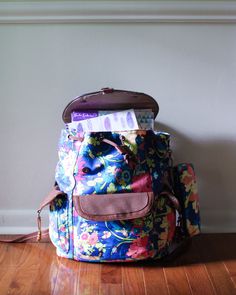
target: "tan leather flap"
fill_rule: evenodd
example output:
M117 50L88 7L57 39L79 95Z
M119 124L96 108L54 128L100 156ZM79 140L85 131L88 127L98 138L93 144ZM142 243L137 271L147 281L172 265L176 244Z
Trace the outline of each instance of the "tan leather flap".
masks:
M123 220L138 218L143 217L149 213L151 209L153 203L154 197L153 192L139 192L137 193L126 193L97 195L77 196L73 196L74 205L78 215L88 220L102 221Z

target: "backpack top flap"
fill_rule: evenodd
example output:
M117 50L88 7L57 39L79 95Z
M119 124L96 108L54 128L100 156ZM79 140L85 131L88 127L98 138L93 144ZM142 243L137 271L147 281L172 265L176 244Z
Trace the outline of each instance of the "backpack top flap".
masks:
M122 90L117 90L110 88L103 88L101 91L85 94L81 96L77 97L67 105L62 114L62 118L65 123L71 123L71 112L78 110L112 110L135 109L152 109L155 118L159 112L159 108L158 104L155 99L150 96L146 94L137 92Z

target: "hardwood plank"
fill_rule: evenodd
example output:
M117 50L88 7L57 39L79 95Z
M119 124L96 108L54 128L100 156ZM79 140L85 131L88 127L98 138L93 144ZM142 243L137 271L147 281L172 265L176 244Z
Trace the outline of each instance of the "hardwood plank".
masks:
M168 295L168 290L164 273L162 267L156 264L152 264L154 265L145 265L143 268L144 273L144 277L146 292L147 295L152 295L157 294L157 290L158 290L158 294L167 295Z
M0 266L1 266L4 255L4 254L7 244L1 243L0 241Z
M222 237L220 239L220 247L224 249L221 250L224 254L222 258L225 264L225 265L231 276L236 276L236 235L234 234L229 234L226 236L227 235L222 235Z
M227 255L224 249L224 244L222 244L222 237L219 235L207 235L203 238L205 239L204 246L197 241L198 245L199 252L201 256L206 262L205 264L210 278L213 284L214 288L217 292L217 294L227 295L231 295L236 294L236 290L233 282L222 261L222 257Z
M24 254L26 244L15 244L1 243L0 270L0 286L1 294L13 294L17 292L19 294L25 291L28 292L25 288L25 282L26 278L25 278L23 283L19 281L20 267L24 261L23 252Z
M101 266L101 283L104 284L121 284L122 282L122 269L121 265L113 264L104 264L102 265Z
M223 258L224 260L223 262L225 267L228 272L231 279L236 289L236 250L235 252L236 246L236 235L234 234L230 234L226 236L223 236L225 246L224 249L227 253L227 257L226 254ZM227 242L227 246L226 244Z
M200 294L204 294L211 295L216 294L212 283L208 275L208 273L206 269L204 264L196 264L196 265L184 267L187 276L191 291L192 294L196 294L196 295Z
M169 294L172 295L172 294L177 295L192 294L191 286L190 285L185 271L184 266L190 263L191 264L194 260L191 254L191 248L179 255L171 262L168 262L165 264L163 269Z
M228 275L222 262L215 262L213 263L207 263L206 266L208 272L216 290L217 290L217 294L227 295L231 295L236 294L236 290L234 285L229 275Z
M7 294L48 294L48 284L46 292L41 292L41 287L45 285L45 279L39 282L39 278L42 278L39 274L39 268L42 267L45 275L50 268L50 264L46 264L46 265L42 263L45 259L49 253L47 249L48 245L52 246L51 244L44 244L28 243L26 244L5 244L5 248L4 259L2 262L3 267L7 267L8 273L11 269L10 275L11 274L12 279L10 283L8 283L8 289ZM53 251L55 252L55 248L53 246Z
M123 295L123 293L122 284L117 284L105 283L107 284L102 284L100 285L100 289L99 294L102 295ZM95 292L94 294L96 294Z
M232 258L231 260L227 260L223 262L224 265L227 271L228 272L231 279L233 283L235 288L236 288L236 259L233 260Z
M29 243L25 244L5 244L0 243L0 294L25 294L41 295L52 294L77 294L88 295L92 294L107 295L118 295L133 294L152 295L161 294L165 295L170 294L194 294L216 294L231 295L236 294L236 234L203 235L194 239L192 248L187 252L170 263L163 265L148 262L120 264L104 264L77 262L57 257L55 248L51 243L33 244Z
M14 277L15 277L16 269L15 267L10 267L4 268L6 267L1 267L0 270L0 294L3 295L8 294L9 287Z
M36 276L32 285L31 294L37 294L44 295L53 294L54 289L56 285L57 276L58 272L59 264L60 259L58 258L56 254L55 247L50 243L43 243L42 246L43 255L40 258L40 263L39 263Z
M98 293L100 288L101 278L101 264L95 263L90 262L92 263L80 262L79 278L75 295L76 294L89 295L99 294Z
M167 283L168 290L170 295L172 294L175 295L181 294L179 295L191 294L191 290L189 285L188 282L187 277L185 273L184 268L180 266L175 266L177 267L165 267L164 270L165 275Z
M25 245L24 250L21 257L22 260L21 263L17 266L23 268L38 269L39 265L40 265L41 261L46 254L45 243L28 243L26 244Z
M38 269L40 262L41 257L44 255L44 244L24 244L24 250L21 257L21 263L18 264L15 269L16 270L14 276L12 276L12 280L9 286L8 292L7 294L32 294L32 287L36 277L37 277ZM10 248L15 250L17 247L21 247L23 245L15 244L9 244ZM8 256L10 255L8 252Z
M205 266L204 263L199 263L200 260L201 262L200 256L198 252L198 247L197 249L195 241L194 239L189 253L190 255L191 253L191 257L189 257L188 263L185 263L184 269L193 295L196 294L196 295L201 294L207 294L209 295L216 294L212 281L211 281Z
M122 266L122 277L123 293L128 295L133 294L138 295L142 295L146 294L144 280L143 266L142 268L140 265L135 266L127 264Z
M224 264L231 277L235 277L236 275L236 258L235 260L231 259L233 260L227 260L223 261ZM236 246L235 249L236 251Z
M55 285L53 293L55 295L63 294L61 295L68 294L76 294L77 284L79 271L80 267L80 263L79 262L63 258L59 258L61 259L58 259L58 264L54 265L52 270L55 276L55 277L52 281L52 276L51 278L52 284L54 283ZM56 277L56 273L57 271L57 275Z
M105 295L111 295L109 294L119 295L123 294L122 285L122 266L119 264L102 264L101 267L101 280L100 293L98 294Z
M24 261L22 255L24 251L25 247L26 244L1 244L3 245L2 254L0 258L0 266L9 267L16 267L23 263Z
M236 289L236 276L232 276L231 278L233 283Z
M8 290L7 294L22 295L20 294L24 295L33 294L31 293L33 282L35 280L37 273L37 269L23 268L18 267L12 280Z

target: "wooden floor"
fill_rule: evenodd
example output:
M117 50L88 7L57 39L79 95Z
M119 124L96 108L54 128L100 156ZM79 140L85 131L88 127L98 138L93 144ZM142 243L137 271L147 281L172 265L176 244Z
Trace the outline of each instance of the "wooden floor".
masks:
M177 294L202 294L209 295L214 294L231 295L236 294L236 234L216 234L211 235L202 235L194 239L193 243L188 252L178 258L173 262L163 265L155 263L123 264L101 264L81 263L57 257L55 253L55 249L50 243L6 244L0 243L0 295L9 294L56 294L71 295L75 294L88 295L100 295L107 294L111 295L122 294L136 295L143 294L148 295Z

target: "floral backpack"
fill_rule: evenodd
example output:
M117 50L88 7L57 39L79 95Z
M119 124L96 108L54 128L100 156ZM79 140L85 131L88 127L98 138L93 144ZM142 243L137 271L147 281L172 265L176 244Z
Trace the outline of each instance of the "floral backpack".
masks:
M100 91L83 95L78 97L68 104L63 113L63 119L66 125L61 133L58 150L59 159L56 169L54 190L43 201L38 211L38 240L48 231L41 231L41 223L40 212L44 206L50 204L49 236L56 249L59 256L80 261L103 262L113 262L136 261L146 259L159 259L170 256L175 252L192 237L200 233L199 203L193 164L184 163L173 166L172 155L170 144L170 135L165 132L148 129L134 129L118 131L83 131L81 127L70 131L71 114L76 111L121 110L137 109L146 110L151 110L155 118L159 110L157 102L147 94L105 88ZM107 122L109 128L111 122Z

